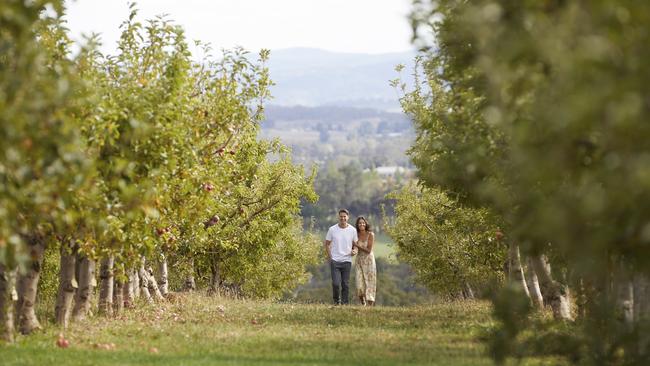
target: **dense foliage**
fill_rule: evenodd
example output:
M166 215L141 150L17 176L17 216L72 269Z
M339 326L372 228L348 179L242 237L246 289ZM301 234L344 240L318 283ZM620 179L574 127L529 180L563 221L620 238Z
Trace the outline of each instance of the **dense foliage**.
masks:
M35 235L45 235L54 231L62 233L74 226L81 214L74 201L89 190L89 178L93 171L92 160L85 152L85 141L81 133L79 115L86 105L86 91L72 61L67 58L69 42L57 19L39 17L43 6L40 2L27 4L20 1L11 1L0 4L2 27L0 32L0 97L0 213L0 264L12 269L29 258L27 242L29 237ZM56 10L61 11L61 4L55 1Z
M417 2L412 21L421 42L432 30L437 42L421 59L421 78L415 90L404 97L404 109L414 117L418 136L411 152L421 180L426 186L437 187L473 206L486 208L501 218L506 238L517 242L525 255L550 257L554 277L567 284L575 298L578 319L566 345L581 344L582 351L573 354L572 361L592 364L645 363L648 356L648 301L649 237L650 165L648 160L650 73L645 65L650 57L649 40L650 5L645 2L621 1L564 2L560 1L453 1ZM516 310L526 312L515 300L504 301L494 298L503 327L495 334L494 353L497 362L518 350L517 333L530 323L509 315Z
M475 209L464 207L439 190L417 186L410 184L392 195L396 200L395 221L388 229L388 233L396 243L400 260L411 265L415 270L421 282L440 295L451 297L473 297L485 292L501 279L503 266L505 259L505 246L492 235L497 231L497 219L485 209ZM474 294L477 290L482 292Z
M315 241L303 233L299 216L301 198L310 202L317 198L303 168L292 163L286 148L277 141L257 140L271 83L265 63L270 53L264 50L256 62L251 61L244 50L225 51L219 58L212 57L208 46L203 46L205 58L196 62L189 50L182 28L162 16L141 24L134 9L123 25L116 55L104 55L96 51L97 38L93 38L75 55L60 16L64 12L62 1L11 1L0 4L1 27L0 32L0 123L0 275L3 336L12 331L4 326L11 309L12 277L19 263L25 265L18 278L24 285L19 294L38 282L45 244L62 246L61 258L71 253L102 262L101 280L124 283L143 262L171 258L172 263L189 262L218 268L216 286L227 280L249 296L273 297L305 280L304 265L315 261L318 248Z

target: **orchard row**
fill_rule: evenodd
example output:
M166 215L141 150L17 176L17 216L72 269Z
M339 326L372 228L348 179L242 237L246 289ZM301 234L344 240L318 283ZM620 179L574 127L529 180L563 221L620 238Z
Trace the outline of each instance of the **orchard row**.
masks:
M209 46L196 43L206 57L196 62L181 28L163 17L140 23L135 9L122 25L117 54L100 54L95 36L82 45L73 45L58 14L63 14L63 0L39 2L7 1L0 5L2 28L0 32L0 122L0 313L2 338L12 340L15 325L25 335L40 326L34 308L44 248L60 248L60 282L55 321L65 327L71 315L81 320L89 310L96 265L99 271L99 312L109 314L133 303L134 294L163 299L168 288L168 268L182 272L190 289L197 269L210 273L210 284L216 292L224 285L251 296L274 297L305 279L304 265L316 260L317 244L302 232L299 216L300 199L314 200L313 177L306 177L302 167L293 165L286 148L276 141L257 141L264 101L269 98L268 51L262 51L256 62L241 49L225 51L218 57L211 56Z

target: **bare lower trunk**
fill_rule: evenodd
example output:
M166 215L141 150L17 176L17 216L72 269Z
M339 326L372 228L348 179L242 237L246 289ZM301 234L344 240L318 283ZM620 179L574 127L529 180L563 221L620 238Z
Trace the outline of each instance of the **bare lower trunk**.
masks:
M75 295L75 303L72 316L74 321L80 321L86 318L89 314L91 297L93 293L93 288L95 285L95 261L85 256L77 256L76 264L78 289Z
M625 267L625 265L621 264L615 273L614 282L614 293L616 297L616 309L623 324L623 328L627 334L629 336L633 335L635 325L634 322L634 285L633 278L630 273ZM626 342L623 346L624 352L631 356L636 353L639 347L635 344L631 342Z
M533 305L538 309L542 309L544 306L543 298L539 284L538 278L535 272L531 263L530 258L528 258L527 273L526 279L527 285Z
M144 262L139 268L138 272L139 282L140 287L139 288L140 293L148 303L152 303L153 301L151 294L149 290L149 278L148 274L145 269Z
M634 284L632 280L628 279L621 279L617 286L617 307L619 308L622 315L622 319L625 325L628 330L632 330L634 323Z
M243 298L242 292L241 289L242 285L239 283L226 284L222 283L219 287L219 293L231 298L236 299Z
M190 258L189 263L189 272L187 276L186 277L184 285L184 291L192 291L196 290L196 285L194 275L195 271L194 270L194 262L193 258Z
M149 291L152 295L157 301L164 300L164 298L161 293L160 289L153 273L153 269L149 266L146 271L145 271L148 276L148 285Z
M15 329L14 324L14 301L18 298L15 289L16 273L15 269L9 271L4 264L0 263L0 340L10 343L14 342L14 333Z
M72 309L72 304L76 290L78 286L75 277L75 271L76 253L74 252L72 243L61 243L59 282L59 287L57 296L57 300L55 308L55 318L56 324L65 328L68 326L70 316Z
M159 285L160 293L165 297L168 293L168 266L166 257L164 254L160 254L159 265Z
M100 315L110 315L112 311L114 283L114 275L113 271L114 263L114 257L110 255L101 259L100 270L100 283L99 296L98 311Z
M634 320L637 325L645 323L647 325L650 321L650 280L646 275L640 274L636 274L634 281ZM638 352L642 355L646 357L650 355L650 332L640 332L639 335Z
M523 269L521 263L519 247L516 243L510 242L509 247L508 254L508 258L509 280L511 284L525 293L527 297L531 297L530 296L526 283Z
M555 319L564 320L572 320L572 317L570 309L570 303L568 297L567 290L565 286L553 280L547 261L543 255L538 255L530 257L530 262L539 279L540 287L544 296L545 303L551 306L553 313Z
M135 268L133 270L132 268L132 273L130 279L132 279L132 283L131 284L132 286L133 298L136 299L140 297L140 281L139 270Z
M135 300L135 296L136 280L138 276L134 269L130 269L126 271L128 275L127 278L128 279L123 288L123 300L125 308L129 308L133 306Z
M463 291L463 298L466 299L475 299L475 296L472 288L469 283L465 283L465 285Z
M216 260L212 260L211 265L211 279L208 291L210 294L214 294L219 295L219 290L221 281L220 270L218 262Z
M19 274L17 281L17 286L18 300L16 305L19 329L22 334L28 334L37 329L42 328L35 314L35 307L38 286L45 248L45 243L42 237L35 236L29 239L30 262L27 271L23 274Z
M189 292L196 290L196 284L195 279L193 275L188 275L185 280L184 285L184 291L191 291Z
M575 299L576 311L575 311L577 319L586 319L588 311L588 304L587 287L583 278L579 278L577 282Z
M113 294L113 311L115 315L122 313L124 308L124 288L128 285L121 279L115 279L115 286Z

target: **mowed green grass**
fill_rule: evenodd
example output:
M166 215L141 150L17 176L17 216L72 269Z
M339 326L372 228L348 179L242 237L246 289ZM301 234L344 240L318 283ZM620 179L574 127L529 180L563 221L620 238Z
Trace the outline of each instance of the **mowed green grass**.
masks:
M480 337L492 324L489 304L485 302L464 302L400 308L394 307L378 307L306 305L226 299L194 294L179 295L174 302L146 306L130 310L115 319L94 317L82 323L74 324L64 333L70 344L69 349L58 348L55 344L59 330L52 326L26 337L19 337L16 344L0 346L1 365L274 365L491 365ZM526 360L525 365L556 364L549 360ZM109 350L101 348L112 343Z

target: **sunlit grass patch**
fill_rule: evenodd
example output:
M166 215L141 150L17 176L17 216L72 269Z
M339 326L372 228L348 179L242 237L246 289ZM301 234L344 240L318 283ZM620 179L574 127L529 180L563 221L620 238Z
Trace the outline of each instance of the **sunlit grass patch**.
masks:
M489 302L460 302L408 307L377 307L312 305L209 297L202 294L179 294L174 302L142 306L110 319L93 317L82 323L72 325L64 334L71 344L68 349L60 349L54 344L60 330L53 326L28 337L19 337L17 344L0 348L3 365L34 365L51 364L74 365L236 365L330 365L335 364L360 365L491 365L479 338L492 324ZM540 364L538 360L525 364Z

